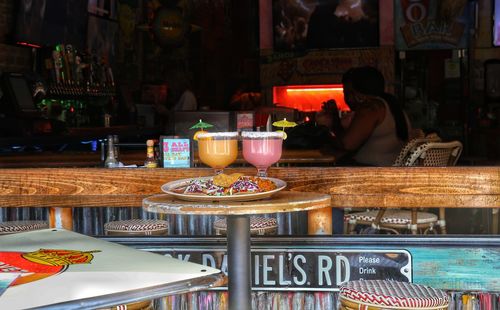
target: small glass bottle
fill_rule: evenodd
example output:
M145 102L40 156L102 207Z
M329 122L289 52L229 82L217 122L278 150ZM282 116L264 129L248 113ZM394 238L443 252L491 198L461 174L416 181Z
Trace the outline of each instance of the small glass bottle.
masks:
M119 166L119 164L115 154L114 140L112 135L108 135L108 140L107 138L108 143L107 150L107 156L104 165L107 168L115 168Z
M147 157L145 161L144 166L147 168L156 168L159 166L155 157L154 146L154 141L152 140L147 140Z
M113 135L114 150L115 154L115 159L116 157L119 162L120 155L119 142L119 136L117 135Z

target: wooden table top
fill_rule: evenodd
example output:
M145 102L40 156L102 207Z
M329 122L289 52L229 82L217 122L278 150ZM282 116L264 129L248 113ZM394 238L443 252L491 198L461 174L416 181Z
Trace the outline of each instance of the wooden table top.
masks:
M241 202L231 201L196 202L179 200L170 195L166 194L156 195L148 197L143 200L143 207L146 211L150 212L170 214L225 215L244 215L273 213L302 211L311 210L329 207L331 198L330 195L307 192L299 192L281 191L266 199Z

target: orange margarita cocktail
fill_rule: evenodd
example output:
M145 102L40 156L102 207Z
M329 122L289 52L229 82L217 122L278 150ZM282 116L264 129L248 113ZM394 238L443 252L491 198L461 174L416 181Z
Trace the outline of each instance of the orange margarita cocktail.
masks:
M199 159L204 163L214 169L216 174L221 173L224 168L231 164L236 160L238 153L238 132L207 132L198 134L198 147Z

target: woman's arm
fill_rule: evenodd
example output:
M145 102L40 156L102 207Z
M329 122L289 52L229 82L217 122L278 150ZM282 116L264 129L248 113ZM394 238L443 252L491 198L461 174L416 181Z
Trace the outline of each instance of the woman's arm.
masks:
M343 149L347 151L355 151L370 137L375 129L383 120L385 116L385 105L377 100L357 109L350 125L344 132L337 135Z

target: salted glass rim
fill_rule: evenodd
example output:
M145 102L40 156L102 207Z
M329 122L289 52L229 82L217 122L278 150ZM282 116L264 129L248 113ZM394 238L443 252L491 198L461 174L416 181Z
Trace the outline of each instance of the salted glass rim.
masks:
M238 137L238 132L205 132L203 133L199 133L197 137L200 138L221 137L225 137L232 138Z
M273 132L255 131L243 131L241 134L243 139L244 138L282 138L284 137L283 132Z

